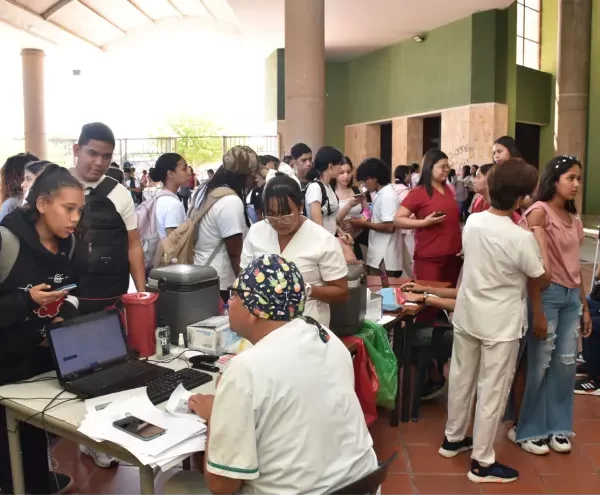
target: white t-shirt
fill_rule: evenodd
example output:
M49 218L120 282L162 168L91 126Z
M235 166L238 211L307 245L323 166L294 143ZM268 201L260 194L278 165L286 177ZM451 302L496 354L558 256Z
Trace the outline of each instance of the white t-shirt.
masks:
M305 196L305 204L308 218L312 220L311 217L310 205L315 202L320 203L322 207L321 210L323 218L323 227L332 234L336 234L337 224L336 218L339 207L339 202L337 197L331 186L323 183L329 202L331 214L327 216L327 206L322 196L322 190L320 186L317 182L312 182L307 186Z
M338 240L322 227L306 219L299 229L282 252L280 248L277 232L264 221L258 222L251 227L245 240L241 260L241 267L247 267L256 257L267 254L277 254L296 264L305 281L313 286L325 286L327 281L334 281L347 276L347 266ZM330 311L329 304L309 298L306 304L304 314L313 318L328 328L330 320Z
M207 470L212 473L234 479L244 480L240 493L245 494L327 494L363 477L377 468L378 464L372 441L354 387L354 374L351 356L343 343L331 332L327 344L321 340L316 328L297 318L270 333L251 348L233 358L226 369L217 388L211 418Z
M378 269L383 258L386 269L392 271L397 271L402 270L403 266L402 259L402 244L401 231L396 229L391 233L383 233L372 230L369 231L369 245L367 253L367 266ZM377 223L392 222L400 204L399 196L390 183L380 190L373 201L373 205L371 223Z
M109 194L107 198L113 202L117 211L123 219L127 231L131 231L137 228L137 216L135 212L135 207L130 192L121 184L117 183L113 190ZM102 176L98 181L93 183L81 182L86 190L86 196L89 192L86 188L95 188L104 180L106 176Z
M245 220L243 203L237 195L228 195L218 200L200 221L197 243L194 249L194 265L205 265L216 248L217 252L210 265L217 271L220 278L220 289L225 290L234 284L235 277L230 258L224 243L223 239L239 234L246 235L248 229Z
M420 174L417 172L415 172L411 174L411 181L410 179L411 188L415 188L417 186L420 179Z
M163 239L167 236L166 229L177 228L185 221L186 215L182 202L173 194L159 197L156 201L156 214L157 230L161 239Z
M463 332L482 340L497 342L506 342L519 339L522 334L522 301L525 295L527 278L537 278L544 274L544 270L539 248L532 233L514 224L511 218L498 216L486 211L469 216L463 232L463 246L465 262L463 269L462 283L459 289L453 320L453 324L458 332Z

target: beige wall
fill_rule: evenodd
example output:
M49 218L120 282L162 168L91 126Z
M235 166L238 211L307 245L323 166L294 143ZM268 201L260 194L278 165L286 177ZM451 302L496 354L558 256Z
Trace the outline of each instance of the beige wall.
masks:
M423 122L422 118L407 117L397 118L392 120L392 169L399 165L408 165L416 162L419 163L422 157L423 137Z
M380 155L380 128L379 124L360 124L345 127L345 153L352 161L357 166L366 158Z
M467 164L475 164L480 165L491 162L492 158L491 148L495 139L507 133L508 127L508 106L501 104L487 103L461 107L447 110L441 112L442 117L441 144L442 150L448 155L451 166L459 168Z
M452 167L459 168L466 164L482 164L491 162L491 149L494 141L497 137L507 134L508 126L508 107L502 104L486 103L441 110L441 146L443 151L448 154ZM392 167L402 164L420 163L423 152L423 116L403 116L392 119ZM349 125L345 127L345 153L357 164L369 156L380 156L380 127L378 123Z

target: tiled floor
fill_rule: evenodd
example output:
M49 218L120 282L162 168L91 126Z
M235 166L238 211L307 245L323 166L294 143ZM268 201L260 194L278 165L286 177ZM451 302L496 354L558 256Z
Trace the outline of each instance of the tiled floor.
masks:
M600 397L575 397L575 437L572 453L567 455L552 453L542 458L525 452L506 439L506 426L498 433L496 445L497 456L499 461L509 464L520 471L521 477L516 483L502 485L477 485L468 481L466 474L469 468L469 455L464 454L450 460L440 457L437 453L443 434L446 417L446 400L442 397L423 404L419 423L402 424L396 428L389 427L387 412L381 412L380 417L371 429L378 457L383 460L396 451L399 455L390 470L388 478L383 486L383 494L600 494ZM61 440L54 447L53 456L58 463L58 469L74 477L75 491L81 494L140 494L138 468L129 466L107 469L97 468L86 456L81 456L73 443ZM155 483L157 493L162 493L164 482L177 468L159 475ZM587 287L591 276L591 266L584 263L583 272Z
M575 431L577 435L573 442L573 453L566 455L552 453L541 458L525 452L506 439L506 426L497 434L496 449L498 460L517 468L522 475L516 483L501 485L475 485L465 477L469 467L469 454L464 454L452 459L441 458L437 453L443 434L446 417L445 397L422 404L421 417L418 423L401 424L398 428L389 427L388 411L382 411L378 420L371 429L376 451L380 459L387 459L394 451L399 453L391 468L387 479L383 486L383 494L600 494L600 397L583 397L577 396L575 400ZM79 454L76 446L68 441L60 440L55 447L52 454L58 463L59 470L74 477L75 485L74 491L80 494L139 494L138 468L122 465L117 468L99 469L86 457ZM164 481L178 469L159 475L156 482L156 493L163 493Z

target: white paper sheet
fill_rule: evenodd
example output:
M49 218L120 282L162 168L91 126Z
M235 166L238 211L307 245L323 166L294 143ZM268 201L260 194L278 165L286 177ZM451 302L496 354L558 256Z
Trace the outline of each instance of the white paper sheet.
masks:
M386 315L377 321L377 324L382 325L384 325L394 320L396 317L388 315Z
M91 415L87 415L79 428L80 432L94 439L111 441L127 449L141 461L144 456L156 457L164 452L193 437L206 432L206 426L198 416L196 419L176 417L155 407L146 396L145 398L138 397L123 401L110 403L106 408ZM134 416L166 430L164 435L148 441L143 441L114 427L113 422L130 415Z
M200 419L195 413L191 411L188 405L188 400L192 393L185 389L181 383L180 383L171 395L165 407L166 411L178 417Z
M135 398L142 398L147 397L146 387L142 387L134 389L119 392L90 399L85 400L86 414L93 414L103 410L112 403L117 402L124 401Z

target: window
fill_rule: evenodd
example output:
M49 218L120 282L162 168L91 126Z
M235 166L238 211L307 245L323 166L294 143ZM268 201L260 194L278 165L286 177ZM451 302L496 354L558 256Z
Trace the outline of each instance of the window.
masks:
M517 5L517 64L538 70L540 69L540 38L541 4L541 0L518 0Z

